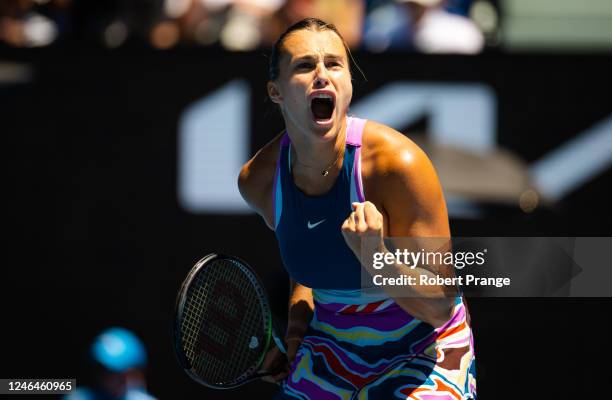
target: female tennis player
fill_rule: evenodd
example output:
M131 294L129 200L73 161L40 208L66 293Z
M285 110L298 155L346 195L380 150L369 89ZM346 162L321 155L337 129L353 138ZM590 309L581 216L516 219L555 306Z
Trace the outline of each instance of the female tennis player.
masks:
M448 296L445 286L406 285L406 296L391 295L386 288L365 295L361 289L360 270L372 271L373 252L387 252L383 237L450 237L448 218L438 178L428 158L411 140L389 127L347 115L352 95L349 50L335 27L320 20L309 18L296 23L280 36L270 58L269 96L279 107L287 129L261 149L244 166L239 177L239 189L248 203L276 233L283 262L291 278L289 313L286 337L287 359L275 348L268 353L263 367L269 371L278 371L269 380L285 380L278 398L321 399L460 399L475 398L475 360L468 312L460 295ZM414 274L430 272L419 267L413 270Z

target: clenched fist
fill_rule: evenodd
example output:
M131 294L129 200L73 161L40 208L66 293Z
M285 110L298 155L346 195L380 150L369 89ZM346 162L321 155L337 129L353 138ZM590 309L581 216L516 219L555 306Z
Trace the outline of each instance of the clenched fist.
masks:
M353 211L347 218L342 225L341 229L346 243L360 261L365 265L362 259L362 255L369 257L370 253L384 249L383 234L383 217L374 204L368 201L361 203L356 202L352 203ZM361 248L365 245L368 248Z

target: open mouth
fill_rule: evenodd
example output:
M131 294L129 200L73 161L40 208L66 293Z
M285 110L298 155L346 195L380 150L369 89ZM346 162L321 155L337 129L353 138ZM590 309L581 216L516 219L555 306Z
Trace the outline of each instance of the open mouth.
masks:
M332 116L334 109L334 99L332 95L324 93L319 93L314 96L311 100L311 110L315 120L320 121L328 121Z

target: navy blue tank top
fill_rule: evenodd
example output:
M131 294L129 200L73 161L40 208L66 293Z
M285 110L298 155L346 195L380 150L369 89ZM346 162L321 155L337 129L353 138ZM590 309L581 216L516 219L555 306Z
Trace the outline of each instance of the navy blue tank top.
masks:
M363 202L364 198L361 180L360 159L361 137L366 120L347 117L347 137L342 168L332 188L325 194L318 196L307 196L295 185L291 172L290 158L291 144L288 134L283 135L276 171L273 193L274 193L275 231L284 265L290 276L302 285L315 289L355 290L360 288L361 276L361 266L359 261L345 242L341 230L342 223L352 211L351 203L356 201Z

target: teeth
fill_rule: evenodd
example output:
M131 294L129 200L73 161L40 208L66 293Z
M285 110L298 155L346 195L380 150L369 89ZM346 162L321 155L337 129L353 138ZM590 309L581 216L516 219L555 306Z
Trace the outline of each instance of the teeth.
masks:
M332 96L328 94L323 93L319 93L314 96L316 98L332 99Z

